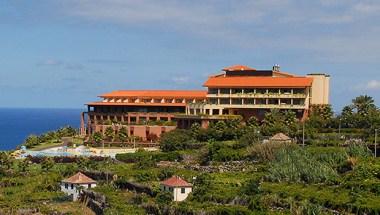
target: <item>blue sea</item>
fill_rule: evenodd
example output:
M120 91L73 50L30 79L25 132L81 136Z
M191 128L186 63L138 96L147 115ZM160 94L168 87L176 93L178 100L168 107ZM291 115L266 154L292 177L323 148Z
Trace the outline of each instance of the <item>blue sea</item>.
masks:
M9 150L14 149L23 142L26 137L31 134L36 134L38 135L48 131L55 130L59 128L64 126L69 125L75 128L80 128L80 113L84 110L78 109L42 109L32 108L28 109L14 108L0 108L0 150Z

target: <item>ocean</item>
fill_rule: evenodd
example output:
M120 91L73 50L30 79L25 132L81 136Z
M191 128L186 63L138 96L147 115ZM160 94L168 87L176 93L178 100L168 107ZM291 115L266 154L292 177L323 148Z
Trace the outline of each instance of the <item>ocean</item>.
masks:
M55 130L64 126L69 125L75 128L80 128L80 113L84 110L78 109L56 109L18 108L0 108L0 150L10 150L14 149L23 142L26 137L31 134L35 134L38 135L48 131Z

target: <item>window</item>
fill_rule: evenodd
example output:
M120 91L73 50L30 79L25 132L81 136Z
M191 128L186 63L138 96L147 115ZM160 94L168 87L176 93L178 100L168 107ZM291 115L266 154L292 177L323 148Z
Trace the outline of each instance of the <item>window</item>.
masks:
M74 189L74 184L71 184L71 189Z
M69 184L65 183L65 189L68 189L68 185Z
M88 184L88 188L91 188L91 184Z
M181 192L182 194L185 193L185 188L181 188Z

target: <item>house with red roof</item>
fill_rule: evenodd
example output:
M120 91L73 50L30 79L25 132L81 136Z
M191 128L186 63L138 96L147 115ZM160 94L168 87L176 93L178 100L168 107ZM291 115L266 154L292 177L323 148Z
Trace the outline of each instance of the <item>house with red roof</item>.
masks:
M162 191L167 191L173 194L173 201L184 201L192 191L192 184L189 183L180 177L178 176L173 176L161 182L160 186Z
M73 201L76 201L78 198L82 189L87 189L91 188L96 187L97 183L96 181L91 178L80 172L79 172L74 175L68 178L61 181L61 191L65 193L73 198Z

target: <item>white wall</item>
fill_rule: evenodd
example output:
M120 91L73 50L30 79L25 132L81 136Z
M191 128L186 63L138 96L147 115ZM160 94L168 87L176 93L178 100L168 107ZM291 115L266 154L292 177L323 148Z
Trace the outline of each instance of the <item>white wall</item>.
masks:
M172 193L173 195L173 201L184 201L192 191L192 187L174 187L165 186L161 185L161 189L164 191L168 191ZM182 194L181 189L183 188L185 192L183 193Z
M77 184L65 183L61 183L61 191L67 194L68 195L72 195L73 197L73 201L76 201L78 199L79 195L78 186L84 187L82 188L84 189L88 189L89 184ZM94 183L89 185L91 185L91 188L96 187L96 184ZM69 185L68 186L68 188L66 190L65 184ZM72 186L73 184L73 188Z
M178 187L179 188L174 188L173 192L174 198L173 200L176 201L184 201L192 191L192 188L190 187L185 187L183 188L185 192L183 194L181 191L182 188Z

